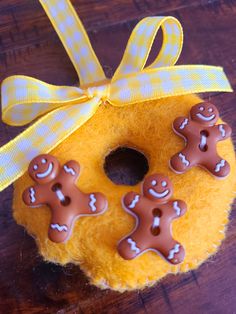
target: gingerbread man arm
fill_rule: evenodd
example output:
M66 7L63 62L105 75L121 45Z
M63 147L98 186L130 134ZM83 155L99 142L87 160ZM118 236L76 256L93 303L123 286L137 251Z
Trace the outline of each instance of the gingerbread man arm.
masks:
M23 193L22 197L25 204L31 207L36 207L41 206L46 203L46 201L44 193L41 193L41 189L40 185L36 185L26 189Z
M87 194L85 195L86 199L85 206L82 206L84 207L80 209L80 213L83 215L95 215L100 214L106 211L108 204L106 197L101 193L100 192L96 192L94 193Z
M175 119L173 123L173 127L174 131L180 134L185 135L188 133L188 129L190 125L191 127L191 122L189 118L183 117L179 117Z
M229 125L225 124L220 124L213 126L212 129L215 134L216 137L218 141L224 140L230 137L232 132L232 130Z
M80 165L75 161L72 160L64 164L61 170L59 175L61 179L65 180L67 182L72 183L76 182L79 176L80 170Z
M76 217L75 215L71 214L72 215L69 214L65 211L60 213L60 216L56 214L56 211L52 209L52 215L51 220L48 231L48 235L50 240L56 243L61 243L66 242L69 237L70 237L72 230L73 222L75 221Z
M180 200L171 200L165 205L163 206L167 207L163 210L164 214L165 215L166 215L171 219L175 219L182 216L186 213L187 209L187 205L184 201Z
M145 197L135 192L130 192L126 194L123 199L123 204L125 208L126 209L131 212L133 212L137 214L140 214L141 210L147 205L144 206L144 199L146 199Z

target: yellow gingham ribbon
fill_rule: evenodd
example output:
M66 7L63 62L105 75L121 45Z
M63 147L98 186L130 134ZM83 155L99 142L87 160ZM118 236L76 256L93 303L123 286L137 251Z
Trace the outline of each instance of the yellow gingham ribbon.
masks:
M175 66L182 49L183 35L180 23L174 17L149 17L142 20L133 30L122 60L112 79L108 81L93 50L87 35L69 0L40 0L42 5L59 36L80 78L80 87L64 86L54 86L26 76L13 76L4 80L2 84L2 120L10 125L23 125L39 118L35 123L14 139L0 149L0 190L2 190L22 175L26 170L30 161L39 154L49 152L93 116L100 105L105 102L115 106L123 106L148 100L199 92L218 91L230 92L232 90L222 68L202 65L191 65ZM145 67L152 45L157 33L162 27L163 37L163 44L160 52L152 64Z

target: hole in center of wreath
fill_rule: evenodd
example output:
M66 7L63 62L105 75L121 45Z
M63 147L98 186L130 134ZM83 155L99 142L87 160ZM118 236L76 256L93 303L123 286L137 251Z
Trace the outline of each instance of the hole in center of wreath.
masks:
M135 185L143 180L149 169L148 161L144 154L134 149L126 147L119 147L111 152L106 156L104 166L104 170L109 179L113 182L118 185L128 185L132 186Z

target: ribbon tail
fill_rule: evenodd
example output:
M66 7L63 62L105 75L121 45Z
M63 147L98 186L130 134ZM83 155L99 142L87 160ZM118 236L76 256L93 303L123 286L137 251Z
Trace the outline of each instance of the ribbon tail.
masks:
M166 97L183 95L195 93L212 92L232 92L231 86L222 68L220 67L200 65L184 65L182 66L175 66L152 69L147 69L141 72L124 76L111 82L109 102L116 106L123 106L140 102L158 99Z
M91 45L89 38L77 14L69 0L39 0L49 18L60 39L70 58L77 72L80 79L80 84L81 86L97 82L106 80L104 72Z
M0 149L0 192L7 187L17 179L24 174L27 169L30 162L33 158L42 153L48 153L52 150L74 132L90 118L96 111L101 103L100 99L96 97L77 106L66 106L53 111L44 116L18 136Z

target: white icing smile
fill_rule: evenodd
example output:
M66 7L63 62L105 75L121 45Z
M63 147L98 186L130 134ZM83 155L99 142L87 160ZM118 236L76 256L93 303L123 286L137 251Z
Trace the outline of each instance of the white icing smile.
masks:
M200 113L195 114L201 119L205 121L210 121L214 119L215 117L215 115L213 114L210 116L206 116Z
M47 170L45 172L36 174L36 177L40 179L44 178L50 175L53 169L53 165L54 164L50 163Z
M160 193L156 192L154 189L150 188L149 191L150 194L156 198L161 199L159 198L164 198L169 192L169 190L165 190L164 192Z

